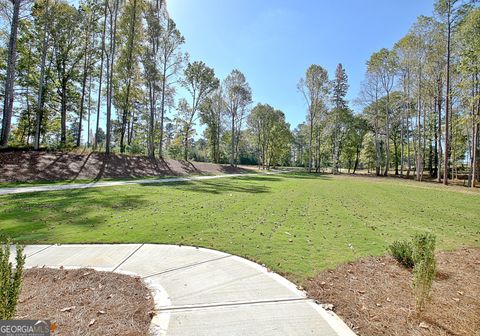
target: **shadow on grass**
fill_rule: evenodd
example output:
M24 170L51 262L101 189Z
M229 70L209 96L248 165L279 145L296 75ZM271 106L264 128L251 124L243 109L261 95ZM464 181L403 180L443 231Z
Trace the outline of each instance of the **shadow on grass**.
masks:
M257 176L237 176L231 179L232 183L234 181L239 181L256 182L260 183L265 182L278 182L283 180L281 176L263 175L259 175Z
M278 176L281 176L288 179L295 179L316 180L333 180L333 179L332 175L328 174L321 173L317 173L311 172L313 173L303 172L287 172L289 173L284 173Z
M328 181L333 180L331 176L327 175L298 172L294 173L290 173L274 175L266 175L262 174L254 175L237 176L230 178L226 178L207 180L198 180L174 182L166 184L164 183L157 183L143 184L140 186L149 187L169 187L184 191L199 193L205 193L218 195L230 193L245 193L258 194L271 192L268 183L273 182L284 182L290 179L303 180L323 180Z
M141 186L148 187L167 187L174 188L177 190L199 193L204 193L218 195L236 193L243 193L260 194L269 192L270 188L264 185L257 183L243 183L248 182L247 177L238 177L231 180L220 179L210 180L202 180L186 181L167 183L169 184L161 183L142 184ZM242 183L240 183L234 181L242 178ZM258 178L255 182L261 182Z
M220 172L226 174L231 174L250 173L248 174L256 173L256 171L252 169L248 169L240 167L233 167L229 165L221 165L219 169Z
M108 220L114 213L140 207L147 206L149 201L141 195L118 195L118 193L105 193L98 189L85 189L83 190L71 190L59 192L46 192L30 194L20 194L10 195L0 199L0 203L3 209L1 221L6 225L0 225L0 239L9 238L19 241L38 242L51 241L52 235L49 231L55 227L64 225L87 229L95 230L96 226ZM16 224L10 226L9 221Z

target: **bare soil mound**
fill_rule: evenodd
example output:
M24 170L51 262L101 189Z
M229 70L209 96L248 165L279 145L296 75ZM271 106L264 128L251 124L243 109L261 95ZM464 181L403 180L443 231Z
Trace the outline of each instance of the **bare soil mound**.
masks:
M250 172L251 170L245 167L233 167L226 165L181 161L166 159L153 159L143 156L134 156L98 153L91 153L79 154L67 152L44 152L13 151L9 152L0 152L0 182L22 182L48 180L65 180L115 178L131 178L171 176L221 174Z
M63 269L33 268L24 272L22 289L15 319L35 319L50 320L55 326L55 335L148 335L154 308L154 303L149 290L139 278L121 274L108 272L100 272L89 269L67 270Z
M365 258L353 263L342 265L335 269L322 272L308 282L307 287L309 294L320 302L333 304L335 312L359 335L388 335L403 336L426 335L480 335L480 249L464 249L458 251L437 253L437 275L432 288L431 299L425 310L418 315L415 310L415 302L411 288L412 279L411 271L403 267L391 257L375 257Z

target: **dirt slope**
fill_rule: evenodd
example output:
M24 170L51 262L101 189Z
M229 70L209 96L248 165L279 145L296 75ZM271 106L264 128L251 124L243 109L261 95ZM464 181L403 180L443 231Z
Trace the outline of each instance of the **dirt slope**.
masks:
M136 178L156 176L180 176L192 174L202 175L213 174L224 174L249 172L250 168L242 167L232 167L225 165L169 160L153 159L143 156L131 156L114 154L107 156L102 153L94 153L80 154L64 152L39 152L17 151L15 152L0 152L0 182L55 180L97 179L106 178Z

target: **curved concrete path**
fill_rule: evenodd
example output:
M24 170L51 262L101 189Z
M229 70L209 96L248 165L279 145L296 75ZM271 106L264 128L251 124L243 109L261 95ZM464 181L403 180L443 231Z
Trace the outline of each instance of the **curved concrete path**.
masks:
M79 183L48 185L13 187L8 187L0 188L0 195L42 192L53 191L79 189L93 188L117 186L122 186L140 184L159 184L181 182L196 181L216 179L221 178L250 176L269 175L283 173L280 171L270 171L272 172L256 173L248 173L228 174L218 175L196 176L172 178L150 179L143 179L120 181L104 181L85 183Z
M182 246L145 244L117 244L113 245L30 245L25 247L26 267L44 266L55 267L88 267L100 270L136 274L142 277L154 292L157 315L152 322L152 333L158 335L180 336L251 335L273 336L282 335L296 336L315 335L331 336L338 335L355 335L335 314L325 311L287 280L261 266L240 257L217 251L200 248Z

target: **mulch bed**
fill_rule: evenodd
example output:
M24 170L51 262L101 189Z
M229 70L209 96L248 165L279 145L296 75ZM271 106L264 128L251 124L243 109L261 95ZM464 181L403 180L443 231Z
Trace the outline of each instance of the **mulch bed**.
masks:
M24 270L23 283L15 319L48 319L56 325L56 335L148 335L150 323L154 313L154 302L150 292L140 278L111 272L100 272L89 269L79 269L75 270L40 268Z
M342 265L333 270L324 271L308 281L306 286L309 294L320 302L333 304L333 310L359 335L393 335L397 336L428 335L480 335L480 249L463 249L458 251L437 253L437 275L432 287L431 298L425 310L418 315L415 310L415 301L411 290L412 277L411 270L406 269L389 256L364 258L356 262Z

